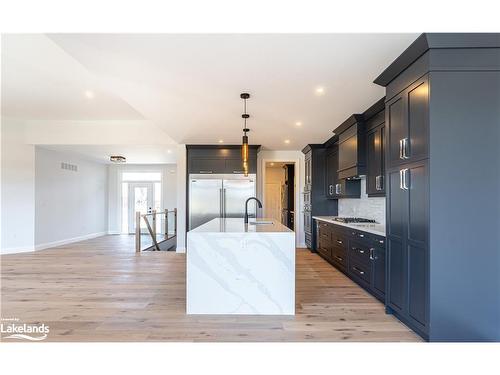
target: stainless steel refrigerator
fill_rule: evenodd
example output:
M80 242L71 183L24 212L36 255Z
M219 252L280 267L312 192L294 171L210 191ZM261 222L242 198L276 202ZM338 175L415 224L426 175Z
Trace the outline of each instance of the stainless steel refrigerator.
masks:
M215 218L243 218L245 210L245 201L250 197L254 197L256 193L256 178L255 174L249 174L247 178L241 174L189 174L189 230L193 229ZM255 200L249 202L248 209L249 217L256 217L256 209Z

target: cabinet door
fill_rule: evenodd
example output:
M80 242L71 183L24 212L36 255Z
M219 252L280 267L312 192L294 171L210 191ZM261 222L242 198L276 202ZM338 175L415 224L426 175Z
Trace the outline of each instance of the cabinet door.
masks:
M338 150L329 152L326 156L325 164L326 166L326 187L327 197L332 198L336 197L337 195L335 191L335 186L337 183L338 158Z
M393 167L427 158L428 154L429 110L428 104L429 98L429 90L428 79L427 76L414 83L386 104L386 118L388 150L388 166Z
M375 247L371 249L372 267L372 280L371 282L372 290L379 298L383 299L385 295L386 286L385 288L386 275L385 248Z
M306 191L310 191L311 190L312 172L312 156L310 151L305 157L305 187L304 187Z
M356 128L352 135L344 140L339 144L339 170L342 171L356 166L358 162L358 136Z
M201 174L224 173L225 171L225 159L205 158L193 158L190 164L189 173Z
M427 249L424 247L420 247L409 245L408 248L408 264L409 268L408 273L409 292L408 301L408 312L410 317L422 326L422 330L427 325L428 295L428 262Z
M388 272L388 287L386 291L387 295L387 302L390 307L400 312L405 311L406 291L406 261L405 263L406 255L404 249L403 241L398 239L394 239L389 236L387 240Z
M366 194L372 194L376 193L376 177L379 173L379 168L377 168L377 153L376 149L377 139L377 130L373 130L366 134L367 150L367 164L366 187Z
M388 163L390 167L397 166L405 162L402 153L402 140L407 138L408 134L408 131L404 115L405 113L405 106L404 93L401 94L389 102L386 107L386 123L387 129L386 129L388 145L387 144L388 149L387 153L388 157Z
M408 274L408 314L419 326L422 331L427 332L428 313L428 279L429 281L428 250L429 220L428 213L428 165L426 161L422 161L409 166L407 171L408 199L408 220L406 242L407 242Z
M406 264L405 237L406 235L408 196L402 188L401 173L399 169L388 172L388 183L387 218L387 274L387 302L390 307L401 313L405 312L406 296L406 274L407 276Z
M428 147L429 141L428 136L429 126L428 121L429 111L428 104L429 96L428 83L427 79L423 79L410 87L406 95L407 104L408 128L408 137L409 141L405 153L405 159L409 162L420 160L428 156Z
M244 173L243 167L243 163L241 159L226 159L225 162L225 173L240 174Z
M366 193L371 196L381 196L385 195L384 181L384 144L384 126L380 126L367 133L366 139L367 143L367 165L366 188Z

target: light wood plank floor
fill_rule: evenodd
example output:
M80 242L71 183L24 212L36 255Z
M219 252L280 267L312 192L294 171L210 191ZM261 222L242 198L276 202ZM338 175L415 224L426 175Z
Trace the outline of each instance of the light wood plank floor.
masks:
M1 257L1 317L6 318L15 317L26 323L43 322L51 328L47 341L311 341L421 341L419 337L392 316L385 314L383 305L319 257L306 250L297 249L296 317L248 316L186 316L185 311L185 255L172 252L146 252L136 255L132 236L106 236L73 244L31 253L5 255Z

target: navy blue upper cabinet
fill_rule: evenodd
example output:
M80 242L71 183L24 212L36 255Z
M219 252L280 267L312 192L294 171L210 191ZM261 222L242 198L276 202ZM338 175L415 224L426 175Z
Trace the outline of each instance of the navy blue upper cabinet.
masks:
M241 158L241 145L187 145L187 161L188 173L197 174L240 174L244 173L243 168L243 164ZM249 148L249 173L254 174L257 172L257 154L260 146L252 145Z
M439 33L435 34L423 34L374 81L386 88L385 126L386 142L386 227L387 231L386 268L386 309L429 341L500 341L500 273L498 224L500 220L500 211L493 208L498 200L500 188L500 180L495 172L500 170L499 126L500 122L500 34ZM469 198L474 191L474 199Z
M366 125L366 192L369 197L381 196L385 196L385 98L383 98L370 107L364 114Z
M365 128L363 120L363 115L355 114L350 117L335 130L338 134L339 161L338 178L341 179L345 179L359 176L365 174L366 170Z
M428 104L429 96L428 77L425 76L414 83L388 102L386 115L389 133L387 139L389 149L388 160L389 168L428 157L428 150L429 140L428 136L429 122Z

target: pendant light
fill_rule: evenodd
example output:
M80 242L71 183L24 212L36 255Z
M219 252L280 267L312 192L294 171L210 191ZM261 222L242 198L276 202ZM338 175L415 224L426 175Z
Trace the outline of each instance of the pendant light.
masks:
M241 93L240 98L244 100L244 113L241 115L244 120L244 125L242 141L242 148L241 152L242 156L243 170L245 176L248 176L248 168L249 150L248 139L247 132L251 131L247 127L246 121L250 117L246 110L246 101L251 95L247 93Z

